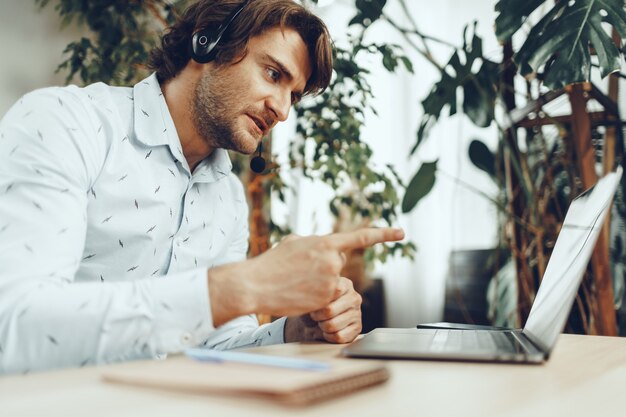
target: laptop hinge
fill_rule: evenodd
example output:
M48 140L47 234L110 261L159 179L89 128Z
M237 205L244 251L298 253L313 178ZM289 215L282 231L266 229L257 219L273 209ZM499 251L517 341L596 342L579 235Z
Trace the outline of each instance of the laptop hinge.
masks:
M545 350L541 348L541 346L534 342L527 334L522 331L512 331L511 333L519 343L523 346L529 357L541 357L541 359L547 359L548 355Z

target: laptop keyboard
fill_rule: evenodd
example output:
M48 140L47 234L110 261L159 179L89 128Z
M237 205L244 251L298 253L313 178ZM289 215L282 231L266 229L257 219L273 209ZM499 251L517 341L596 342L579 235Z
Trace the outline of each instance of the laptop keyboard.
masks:
M438 329L431 342L431 350L440 351L480 351L487 350L492 351L497 350L511 352L515 352L519 351L518 346L514 338L509 332L491 331L468 330Z

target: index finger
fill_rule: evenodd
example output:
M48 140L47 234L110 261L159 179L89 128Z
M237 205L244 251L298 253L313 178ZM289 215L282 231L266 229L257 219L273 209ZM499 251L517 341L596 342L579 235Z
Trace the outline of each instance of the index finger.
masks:
M344 232L328 235L331 245L340 250L348 250L353 249L366 248L378 243L397 241L402 240L405 235L403 230L398 228L365 228L349 232Z

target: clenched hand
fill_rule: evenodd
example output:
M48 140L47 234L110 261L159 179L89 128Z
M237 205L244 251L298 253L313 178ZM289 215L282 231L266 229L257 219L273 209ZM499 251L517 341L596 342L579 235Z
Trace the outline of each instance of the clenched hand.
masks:
M360 298L357 294L340 274L345 262L344 251L371 246L378 243L404 239L404 231L392 228L367 228L354 231L318 236L287 238L274 248L255 258L242 262L215 268L209 271L209 292L214 323L217 326L239 315L255 313L270 314L276 316L297 316L313 312L311 316L318 323L325 339L340 342L348 339L356 329L356 310L358 310L358 327L360 327Z
M284 334L285 342L315 340L324 340L334 343L348 343L353 341L360 333L362 329L361 308L362 297L355 291L351 280L341 277L335 293L335 299L325 307L311 313L296 317L289 317L286 322Z

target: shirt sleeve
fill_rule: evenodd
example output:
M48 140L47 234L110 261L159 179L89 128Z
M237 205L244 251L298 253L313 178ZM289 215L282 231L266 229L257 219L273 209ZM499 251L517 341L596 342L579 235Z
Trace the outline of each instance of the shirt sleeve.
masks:
M247 315L232 320L222 325L201 344L208 348L223 350L256 346L284 343L284 326L286 318L281 318L271 323L259 326L256 315ZM242 212L237 217L242 220L238 225L238 232L226 252L220 258L219 264L223 264L242 261L246 259L249 239L248 212L248 204L241 204ZM245 196L242 184L232 173L230 180L235 182L239 195L239 199L245 202Z
M94 111L75 88L39 90L26 96L13 106L0 122L0 372L27 372L37 370L152 357L202 343L214 330L209 306L206 267L187 271L162 279L143 279L119 282L76 282L75 277L83 255L87 224L87 193L97 177L107 153L107 143Z

